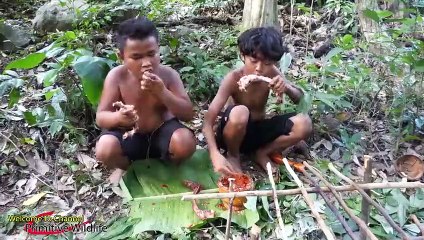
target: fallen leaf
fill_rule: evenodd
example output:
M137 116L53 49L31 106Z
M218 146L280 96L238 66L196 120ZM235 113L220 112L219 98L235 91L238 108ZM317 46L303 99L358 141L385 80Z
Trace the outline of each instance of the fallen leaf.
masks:
M38 153L39 152L36 152L32 154L27 154L26 157L29 162L30 167L34 169L42 175L44 176L48 171L49 173L50 168L40 157Z
M38 203L39 200L46 195L46 192L41 192L43 193L39 193L34 195L25 201L24 201L22 205L24 206L28 206L33 204Z
M112 189L113 192L117 195L123 198L125 197L123 192L119 187L113 186Z
M22 179L18 181L17 181L15 185L15 189L19 191L19 192L23 192L23 191L22 187L25 183L26 185L27 179Z
M35 190L37 182L38 182L38 180L34 178L30 178L27 182L26 187L25 185L24 195L28 195L28 194L32 193L33 190Z
M113 193L112 191L106 191L101 194L104 198L108 199Z
M66 185L59 181L57 183L57 190L62 191L73 191L75 190L73 186Z
M98 180L102 180L102 173L99 169L98 171L92 172L91 174L94 179Z
M6 147L7 143L7 142L6 138L2 137L0 139L0 152L3 152Z
M314 150L318 148L323 142L324 139L322 139L316 143L312 146L312 150L313 148Z
M77 154L77 157L79 161L85 165L88 170L90 170L97 166L98 164L96 160L92 158L87 155L83 154Z
M333 146L331 142L325 139L323 139L323 142L322 142L325 148L330 151L333 149Z
M66 211L70 209L68 203L64 200L58 196L48 194L50 195L47 196L49 196L47 200L49 206L53 206L61 210L66 210Z
M14 197L12 196L7 195L3 193L0 193L0 206L6 205L8 203L14 201Z
M335 161L341 160L340 159L340 152L339 148L336 148L330 156L330 158L334 160Z
M86 185L83 185L78 192L78 194L82 195L83 194L90 190L90 187Z
M28 166L28 164L22 157L18 156L16 156L16 160L19 165L23 167L24 167Z

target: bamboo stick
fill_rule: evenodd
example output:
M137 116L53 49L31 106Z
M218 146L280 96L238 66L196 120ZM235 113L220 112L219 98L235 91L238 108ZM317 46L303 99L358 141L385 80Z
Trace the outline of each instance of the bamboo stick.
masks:
M352 180L345 176L341 173L334 167L332 163L329 163L329 169L339 177L353 186L358 190L360 194L382 214L387 221L394 229L401 234L403 239L409 239L409 237L401 227L395 223L393 219L389 216L383 207L382 207L368 196L363 189L362 189L355 183Z
M316 219L318 224L325 235L327 239L334 240L335 238L332 232L328 226L327 226L322 218L318 212L316 211L315 206L313 202L306 191L303 185L303 184L298 177L289 164L286 158L283 158L283 162L290 175L292 176L295 182L298 186L300 189L305 200L305 201L310 208L313 215Z
M316 170L306 162L304 162L304 165L314 174L328 187L333 194L334 196L341 206L346 212L358 225L366 234L371 240L378 240L378 238L374 235L363 221L352 212L352 211L347 205L336 191L336 187L334 187Z
M321 188L318 183L315 182L310 174L303 169L302 170L301 172L311 181L313 185L317 187L319 193L322 197L330 209L335 215L345 229L352 240L356 240L358 239L353 232L352 228L349 226L345 219L340 213L337 209L331 202L329 199L321 189ZM366 238L360 238L361 240Z
M415 214L412 214L410 217L413 221L418 227L420 230L423 237L424 237L424 225L420 223L418 219Z
M229 212L226 225L225 240L227 240L229 239L230 231L231 221L233 209L234 196L233 198L231 198L229 206ZM229 182L229 192L233 192L233 184L235 179L233 178L228 178Z
M364 165L365 169L364 174L364 183L368 183L373 181L372 178L372 161L370 156L365 154L364 159ZM362 218L366 225L368 225L369 220L370 208L370 204L363 196L361 204L361 212ZM360 239L366 240L366 236L365 232L361 231L360 234ZM366 190L364 191L368 194L367 195L371 196L371 190Z
M281 213L280 206L276 192L276 188L274 180L272 173L271 165L268 161L267 166L266 164L269 180L271 184L273 195L273 197L275 204L277 218L281 232L282 236L282 239L284 240L286 239L286 235L285 231L284 222L283 222Z
M216 193L217 191L214 193L192 194L191 192L187 193L179 194L174 194L173 198L174 197L182 197L181 200L188 201L194 199L219 199L235 197L260 196L272 196L273 194L272 190L264 190L248 191L229 193ZM424 188L424 183L418 182L387 182L383 183L378 183L358 184L359 187L363 189L386 189L409 188ZM288 195L293 195L302 194L299 188L294 189L284 190L276 190L277 195L281 196ZM333 186L334 190L338 192L349 191L354 191L355 187L351 185L345 185L341 186ZM310 188L305 188L306 191L310 193L318 193L318 189L315 187ZM148 197L151 199L163 199L166 195L162 196L158 196ZM323 187L320 189L324 192L330 192L331 190L327 187ZM134 200L143 200L146 198L134 198Z

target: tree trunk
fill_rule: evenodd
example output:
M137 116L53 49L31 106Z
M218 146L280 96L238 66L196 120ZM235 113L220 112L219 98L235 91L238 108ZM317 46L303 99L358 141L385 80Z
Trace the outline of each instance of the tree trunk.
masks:
M277 0L245 0L244 4L243 15L243 22L242 27L244 30L255 27L264 26L278 26L277 9Z
M373 37L374 34L377 33L378 29L378 24L374 21L363 14L363 11L367 9L374 10L378 10L378 5L377 0L355 0L356 5L359 17L360 26L361 30L365 37L367 41L371 41Z

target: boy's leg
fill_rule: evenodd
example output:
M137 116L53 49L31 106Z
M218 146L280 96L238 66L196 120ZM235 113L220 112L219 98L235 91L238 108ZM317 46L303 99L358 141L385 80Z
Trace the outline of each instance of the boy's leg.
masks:
M141 159L145 158L146 153L147 149L147 136L137 133L132 136L124 140L123 138L123 132L119 131L105 131L100 137L96 144L96 159L102 162L107 168L116 170L109 176L109 181L113 184L118 184L121 177L126 171L130 164L131 160Z
M241 172L240 155L240 148L245 137L249 120L250 113L248 108L243 105L238 105L228 108L225 113L224 112L223 121L221 121L221 125L222 133L219 133L220 137L225 145L225 149L227 150L227 160L230 161L237 171Z
M272 128L275 130L267 130L277 133L279 136L269 143L262 147L256 151L256 161L262 168L266 169L266 164L269 162L275 166L268 155L276 151L282 151L287 148L296 144L302 140L306 139L312 131L312 123L310 118L306 115L302 114L298 114L287 119L283 116L279 116L275 119L271 119L268 123L271 123L275 126L266 126L270 129Z
M175 118L173 118L163 123L161 127L152 133L152 139L153 153L160 156L160 158L166 160L170 160L177 164L186 159L191 157L196 149L196 139L194 135L192 130L188 128L180 122Z

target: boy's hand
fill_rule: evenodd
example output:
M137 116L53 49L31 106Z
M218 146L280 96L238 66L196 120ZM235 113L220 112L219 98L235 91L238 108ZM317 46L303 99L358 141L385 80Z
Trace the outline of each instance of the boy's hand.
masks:
M116 113L118 122L120 126L125 127L129 127L127 128L133 127L138 120L138 116L136 110L133 110L135 109L128 106L130 105L125 105L125 107L121 107L118 111L114 112Z
M144 90L149 91L154 94L161 94L165 88L165 86L162 79L158 76L152 73L148 72L144 72L143 76L142 74L141 85L141 89Z
M224 175L231 176L235 174L236 172L236 171L230 162L221 154L220 153L216 153L211 156L211 158L214 168L215 172L216 172L220 173Z
M277 96L277 101L278 103L282 103L282 97L283 93L286 93L288 85L287 84L284 79L280 74L272 79L272 82L268 85L270 85L270 87Z

